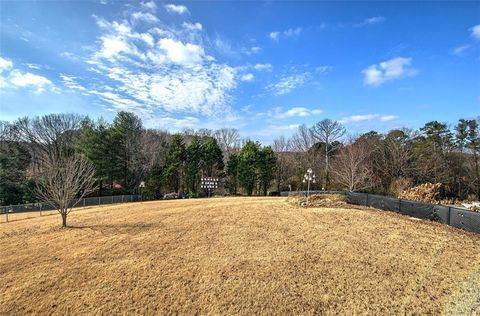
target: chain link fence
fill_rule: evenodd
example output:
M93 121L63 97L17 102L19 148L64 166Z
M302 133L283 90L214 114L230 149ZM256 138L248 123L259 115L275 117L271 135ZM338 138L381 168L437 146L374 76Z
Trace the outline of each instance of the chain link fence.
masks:
M116 196L88 197L82 199L74 206L75 208L82 207L102 205L121 203L133 202L141 200L139 195L118 195ZM0 206L0 214L5 214L7 222L8 220L8 215L17 213L38 212L42 213L44 211L51 211L56 209L48 203L44 202L39 203L35 203L16 205Z

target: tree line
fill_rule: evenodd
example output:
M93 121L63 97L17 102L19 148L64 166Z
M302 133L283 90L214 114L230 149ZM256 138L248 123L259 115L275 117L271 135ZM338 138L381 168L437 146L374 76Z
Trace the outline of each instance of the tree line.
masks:
M140 118L130 112L119 112L111 123L102 119L94 120L84 116L72 114L54 114L31 118L22 118L12 122L0 122L0 203L4 205L36 202L42 197L38 189L52 181L81 183L81 178L62 178L76 166L82 170L79 174L90 175L94 190L78 190L76 196L140 193L146 198L158 198L167 193L174 192L195 197L205 195L206 191L200 186L202 176L221 179L217 194L265 195L287 190L301 190L307 187L302 181L306 169L312 168L320 181L312 185L312 189L337 189L393 195L410 186L427 182L444 184L443 196L463 199L480 197L480 136L478 119L461 119L452 127L437 121L428 122L419 129L395 129L386 133L370 132L350 137L341 122L325 119L311 126L301 125L292 137L277 137L269 147L245 138L234 128L187 130L173 134L166 130L145 128ZM139 186L143 181L145 185L141 192Z

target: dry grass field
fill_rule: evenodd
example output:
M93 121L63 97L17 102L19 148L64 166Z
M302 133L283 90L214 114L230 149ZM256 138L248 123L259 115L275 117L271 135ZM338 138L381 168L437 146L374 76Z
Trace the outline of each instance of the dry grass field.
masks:
M299 208L288 205L284 198L227 198L215 199L146 202L107 206L73 212L69 218L71 228L61 229L59 215L45 216L0 224L0 315L33 314L133 314L298 315L381 314L385 315L438 314L473 314L480 301L480 236L431 222L421 221L383 211L333 208Z

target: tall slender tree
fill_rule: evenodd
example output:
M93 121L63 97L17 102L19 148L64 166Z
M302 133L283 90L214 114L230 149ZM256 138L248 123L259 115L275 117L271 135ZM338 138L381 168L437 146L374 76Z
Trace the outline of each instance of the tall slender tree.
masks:
M170 189L172 189L179 194L181 186L183 177L185 157L185 145L183 139L181 135L175 134L172 138L170 144L169 150L167 154L165 167L164 170L164 175L166 182Z
M346 131L345 127L339 122L328 119L324 119L314 125L311 129L312 134L315 139L320 142L324 143L325 174L325 188L327 188L329 184L329 157L332 152L338 147L336 146L332 146L332 144L340 139L345 135Z

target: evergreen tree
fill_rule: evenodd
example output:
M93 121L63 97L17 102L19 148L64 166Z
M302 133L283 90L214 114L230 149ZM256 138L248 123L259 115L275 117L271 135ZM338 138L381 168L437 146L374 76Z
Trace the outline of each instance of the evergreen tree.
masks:
M191 194L195 194L199 191L197 185L198 185L200 178L200 168L201 166L204 146L202 146L198 137L194 137L191 143L186 149L186 153L185 172L187 189Z
M98 195L102 196L102 183L105 182L112 184L115 179L115 172L117 168L117 162L113 153L116 151L112 138L111 126L102 120L100 120L96 123L87 118L87 119L82 122L82 126L79 132L74 145L76 151L85 156L88 160L92 162L95 168L97 181L99 182L98 191L99 189Z
M203 168L206 176L210 177L214 177L219 171L223 170L224 166L223 159L223 155L222 151L215 138L209 136L203 145Z
M30 183L27 179L26 172L30 162L30 155L27 148L20 143L15 141L1 141L0 152L0 205L20 204L21 203L33 202L33 191L30 191L31 187ZM28 196L27 200L24 199Z
M267 191L274 177L276 166L277 158L274 152L270 146L266 146L259 153L259 158L257 167L258 169L259 179L260 185L262 189L263 195L266 196L267 195Z
M183 139L181 135L176 134L172 137L168 153L167 152L166 163L164 169L164 175L165 181L169 188L174 190L175 192L180 193L180 187L182 183L183 173L185 158L185 145Z
M126 189L133 190L139 182L143 176L142 169L142 161L140 149L140 139L143 129L142 122L135 114L123 111L118 113L113 123L111 131L112 149L113 153L112 157L115 161L115 171L114 173L117 179L121 179Z
M228 178L228 185L230 194L232 194L237 195L238 169L239 161L239 157L236 153L231 153L227 165L226 171Z
M246 191L247 195L251 196L255 187L257 183L257 167L259 159L260 145L252 141L247 141L239 153L238 170L238 179L239 183Z

